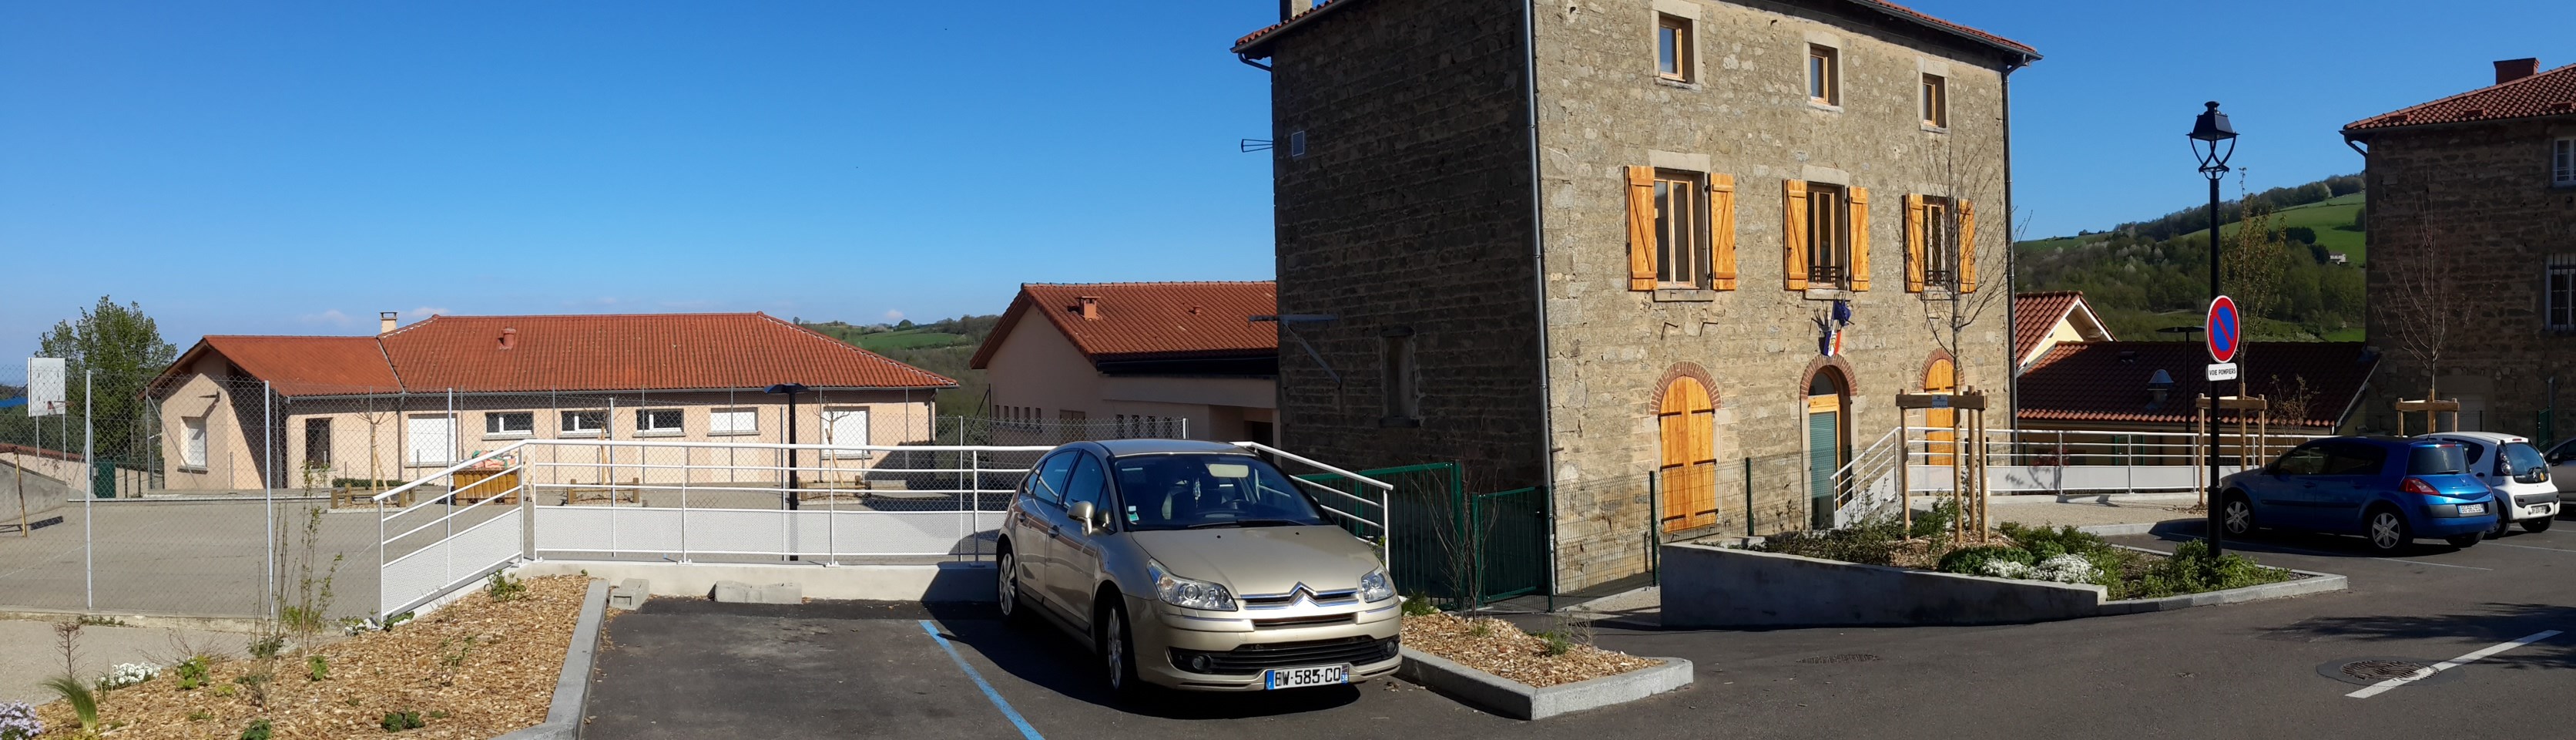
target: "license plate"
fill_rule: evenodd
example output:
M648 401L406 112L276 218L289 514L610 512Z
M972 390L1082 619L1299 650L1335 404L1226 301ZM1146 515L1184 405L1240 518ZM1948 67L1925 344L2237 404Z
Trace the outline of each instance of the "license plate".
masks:
M2487 513L2488 509L2487 504L2464 504L2459 507L2460 514L2464 515L2474 515Z
M1349 665L1272 669L1264 672L1265 688L1271 690L1315 686L1347 684L1350 669Z

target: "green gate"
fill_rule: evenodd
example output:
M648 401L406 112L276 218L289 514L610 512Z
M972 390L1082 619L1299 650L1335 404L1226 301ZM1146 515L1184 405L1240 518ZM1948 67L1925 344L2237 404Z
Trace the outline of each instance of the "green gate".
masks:
M1546 489L1536 487L1476 495L1471 499L1469 520L1484 530L1475 536L1477 566L1480 577L1476 605L1527 594L1544 592L1549 584L1549 545L1548 520L1550 505Z
M1427 595L1454 605L1476 604L1545 591L1549 575L1548 492L1542 487L1471 495L1466 493L1459 463L1432 463L1359 471L1359 475L1393 485L1385 498L1393 507L1387 562L1398 589L1408 595ZM1367 540L1380 534L1371 522L1389 521L1379 506L1344 499L1325 503L1367 522L1339 518L1345 529ZM1380 501L1376 491L1339 474L1297 476L1369 501Z

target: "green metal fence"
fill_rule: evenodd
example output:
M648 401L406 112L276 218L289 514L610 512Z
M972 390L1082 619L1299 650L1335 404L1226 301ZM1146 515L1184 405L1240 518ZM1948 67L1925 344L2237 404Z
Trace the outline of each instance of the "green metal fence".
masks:
M1407 595L1429 596L1454 605L1473 605L1545 591L1549 582L1549 494L1543 487L1489 493L1467 494L1459 463L1431 463L1360 471L1360 475L1395 486L1386 496L1393 510L1388 555L1390 574ZM1379 500L1374 491L1338 474L1298 476L1371 501ZM1375 505L1343 500L1332 505L1368 521L1387 521L1387 513ZM1343 522L1357 536L1373 539L1379 534L1372 524Z
M1468 521L1482 531L1470 532L1476 544L1476 566L1479 577L1474 601L1478 604L1545 591L1549 583L1549 536L1548 529L1549 497L1546 489L1534 487L1476 495L1470 500Z

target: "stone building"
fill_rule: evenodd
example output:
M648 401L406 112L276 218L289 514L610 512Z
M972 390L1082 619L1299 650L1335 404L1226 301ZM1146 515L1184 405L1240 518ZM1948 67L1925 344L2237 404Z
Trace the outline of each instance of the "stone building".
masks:
M1289 449L1359 466L1460 460L1472 491L1545 485L1551 496L1547 562L1562 593L1644 572L1650 542L1797 529L1832 520L1836 472L1900 423L1895 394L1968 384L1996 392L1998 420L2009 419L2009 280L2008 73L2039 59L2030 47L1877 0L1618 0L1599 2L1289 0L1278 24L1240 39L1236 54L1270 72L1274 118L1282 441Z
M2557 438L2557 430L2540 427L2540 411L2552 405L2551 382L2576 382L2576 314L2576 64L2540 73L2536 58L2495 62L2495 85L2350 123L2342 132L2355 148L2366 150L2368 337L2387 357L2366 415L2375 429L2393 428L2393 400L2423 398L2429 390L2460 402L2460 428ZM2428 377L2425 348L2439 346L2438 378Z

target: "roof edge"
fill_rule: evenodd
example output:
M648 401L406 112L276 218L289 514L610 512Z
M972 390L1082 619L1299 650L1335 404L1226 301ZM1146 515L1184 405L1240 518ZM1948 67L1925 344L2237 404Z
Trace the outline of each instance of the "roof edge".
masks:
M2490 123L2569 114L2565 113L2547 113L2499 118L2484 118L2471 120L2432 121L2400 123L2362 128L2365 123L2414 110L2437 105L2457 99L2519 85L2576 69L2576 62L2506 82L2488 85L2400 108L2347 123L2338 130L2349 137L2359 132L2365 135L2369 132L2434 125Z

